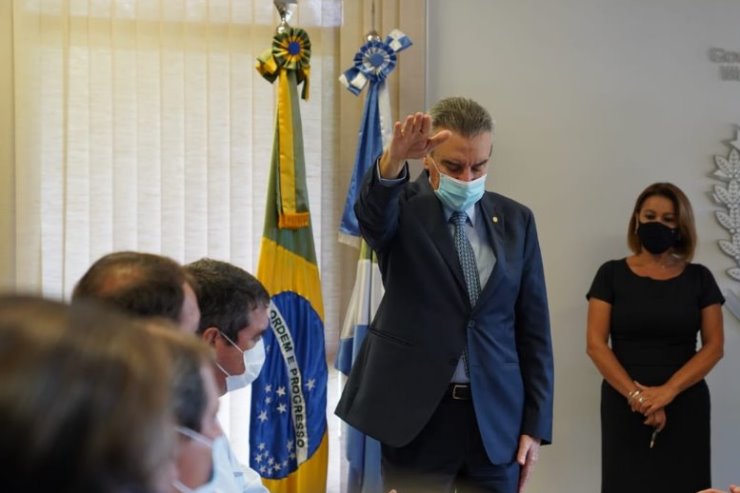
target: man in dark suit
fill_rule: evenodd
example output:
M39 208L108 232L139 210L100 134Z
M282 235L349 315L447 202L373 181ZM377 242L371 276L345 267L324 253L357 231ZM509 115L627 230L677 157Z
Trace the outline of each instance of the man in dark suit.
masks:
M484 189L487 169L492 150L493 122L488 112L477 103L467 98L447 98L437 103L428 114L417 113L394 125L392 142L366 176L355 208L364 238L377 253L386 291L349 377L336 411L344 421L381 442L385 489L396 488L398 493L421 492L483 491L501 493L521 492L537 458L540 444L552 441L553 361L543 268L534 219L530 209L508 198ZM406 159L423 158L425 170L415 182L410 182Z

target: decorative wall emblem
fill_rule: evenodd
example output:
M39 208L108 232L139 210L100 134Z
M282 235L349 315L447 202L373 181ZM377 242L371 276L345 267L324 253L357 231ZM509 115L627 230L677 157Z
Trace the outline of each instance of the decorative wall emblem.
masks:
M734 260L735 266L726 270L726 274L734 280L740 282L740 130L736 129L736 139L730 143L731 148L727 156L715 155L714 160L717 168L713 174L721 183L714 185L712 196L717 204L723 205L722 209L715 211L715 216L719 223L729 233L729 239L720 239L718 243L721 251ZM733 291L729 290L725 294L727 299L726 306L736 318L740 319L740 299Z
M727 50L722 48L713 47L708 50L709 60L718 65L719 69L720 80L725 81L740 81L740 52Z

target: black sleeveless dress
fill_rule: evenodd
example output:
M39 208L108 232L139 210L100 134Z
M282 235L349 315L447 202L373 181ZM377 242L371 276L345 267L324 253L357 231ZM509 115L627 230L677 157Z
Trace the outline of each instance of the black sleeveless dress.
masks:
M636 275L628 266L625 259L608 261L601 266L587 295L611 303L610 339L611 347L617 358L633 379L648 387L662 384L695 354L701 322L701 309L725 301L710 271L700 264L689 264L679 276L666 280L656 280ZM693 493L711 486L710 446L710 402L708 386L703 380L680 394L666 408L667 426L657 437L653 449L649 447L653 428L643 424L644 416L632 412L625 398L604 381L601 392L602 458L602 493Z

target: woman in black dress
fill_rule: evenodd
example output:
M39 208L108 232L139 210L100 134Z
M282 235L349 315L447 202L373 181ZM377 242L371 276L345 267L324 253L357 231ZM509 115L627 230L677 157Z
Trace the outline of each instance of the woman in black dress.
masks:
M691 205L683 192L670 183L655 183L644 190L637 199L629 224L627 241L634 254L626 258L607 262L601 266L588 293L587 352L604 378L601 394L602 448L602 493L649 492L694 493L710 486L710 407L709 392L704 378L723 355L723 325L721 307L724 299L712 275L706 267L691 263L696 244L696 233ZM701 338L701 347L697 352L697 333Z

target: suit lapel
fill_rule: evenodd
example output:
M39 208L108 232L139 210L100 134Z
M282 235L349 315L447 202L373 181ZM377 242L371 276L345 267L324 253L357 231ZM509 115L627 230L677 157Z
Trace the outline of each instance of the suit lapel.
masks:
M505 218L496 205L494 197L492 193L486 193L481 201L479 202L480 206L478 210L480 217L476 219L484 222L487 239L493 250L496 260L493 270L487 282L482 288L481 295L479 300L490 295L502 278L502 274L507 265L504 244L504 233L506 225Z
M419 201L420 210L414 217L421 223L422 231L428 235L431 242L437 249L452 273L460 288L467 294L467 289L462 271L448 223L445 222L445 216L441 203L434 194L428 181L428 176L425 172L416 180L420 188L420 195L415 199Z

